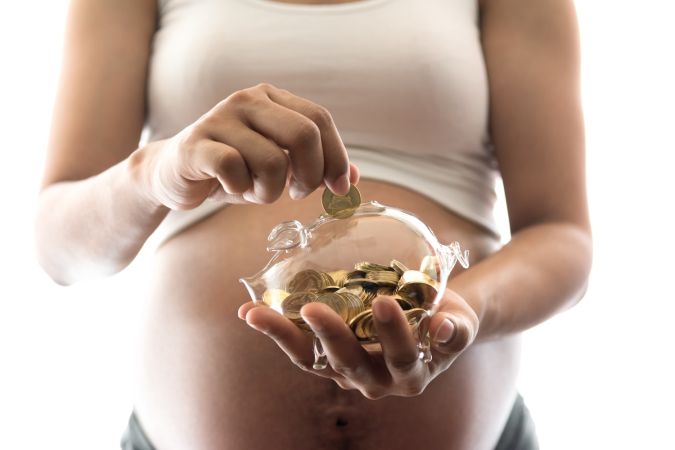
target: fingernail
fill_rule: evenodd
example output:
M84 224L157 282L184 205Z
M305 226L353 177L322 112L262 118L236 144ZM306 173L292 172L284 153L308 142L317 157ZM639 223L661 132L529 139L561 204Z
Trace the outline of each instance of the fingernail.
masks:
M386 305L384 301L379 300L375 300L372 305L373 314L377 320L383 323L389 322L392 318L392 314L389 305Z
M348 174L344 174L344 175L338 178L335 183L335 188L337 192L336 193L340 195L345 195L349 192L351 185Z
M289 194L293 200L298 200L303 198L307 196L311 191L308 190L300 186L300 184L294 181L292 181L289 188Z
M443 320L443 321L436 332L435 337L434 335L434 340L441 343L447 343L451 339L453 335L455 330L455 325L447 318Z

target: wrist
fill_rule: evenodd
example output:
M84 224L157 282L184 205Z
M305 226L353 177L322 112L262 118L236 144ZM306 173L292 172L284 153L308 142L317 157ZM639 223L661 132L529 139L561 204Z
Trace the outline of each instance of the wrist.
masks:
M489 339L490 331L490 325L489 310L488 306L489 302L486 297L486 293L475 285L470 286L463 284L459 277L452 282L448 282L447 289L455 296L459 298L458 303L471 310L476 319L478 325L477 330L476 341L480 340Z
M167 212L168 208L163 204L155 194L154 183L157 155L160 148L160 141L155 141L147 144L139 148L129 155L126 161L126 170L130 183L138 197L150 212Z

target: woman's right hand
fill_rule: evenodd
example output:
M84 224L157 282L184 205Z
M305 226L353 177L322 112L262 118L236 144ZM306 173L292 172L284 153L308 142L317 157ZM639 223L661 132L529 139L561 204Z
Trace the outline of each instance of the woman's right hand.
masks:
M148 171L144 174L152 199L172 209L183 210L195 208L208 197L217 197L229 203L271 203L278 199L288 184L291 198L300 199L324 185L341 196L348 192L350 184L358 182L358 169L348 161L347 152L330 114L324 107L266 83L234 92L193 123L171 138L154 142L145 147Z

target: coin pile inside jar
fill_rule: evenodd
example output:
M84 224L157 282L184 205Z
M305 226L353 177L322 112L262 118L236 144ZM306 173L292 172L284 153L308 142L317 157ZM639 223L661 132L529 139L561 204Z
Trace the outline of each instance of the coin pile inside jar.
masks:
M317 302L324 303L336 312L351 329L359 340L370 341L376 338L372 310L372 301L379 295L392 296L401 307L410 325L414 328L427 313L426 308L432 304L438 292L438 283L435 279L438 261L435 256L428 256L423 259L419 270L410 270L397 260L392 260L388 266L369 262L360 262L355 265L353 270L339 270L324 272L311 269L302 270L294 275L283 288L269 289L263 293L262 300L265 304L279 310L300 328L309 331L309 327L300 315L300 310L306 303Z

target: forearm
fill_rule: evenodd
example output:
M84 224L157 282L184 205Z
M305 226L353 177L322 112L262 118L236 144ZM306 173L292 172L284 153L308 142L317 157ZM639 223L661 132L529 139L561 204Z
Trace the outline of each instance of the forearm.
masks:
M584 295L592 258L592 247L590 233L586 228L570 223L554 222L527 227L514 234L511 241L499 251L449 281L447 287L461 294L474 309L480 320L478 340L497 338L504 335L524 330L542 322L556 313L575 304Z
M97 175L82 180L57 182L45 188L39 196L35 228L38 261L46 272L59 284L70 284L87 277L116 273L128 265L138 253L146 240L168 213L168 208L152 200L148 193L143 156L144 149L140 149L124 160Z

